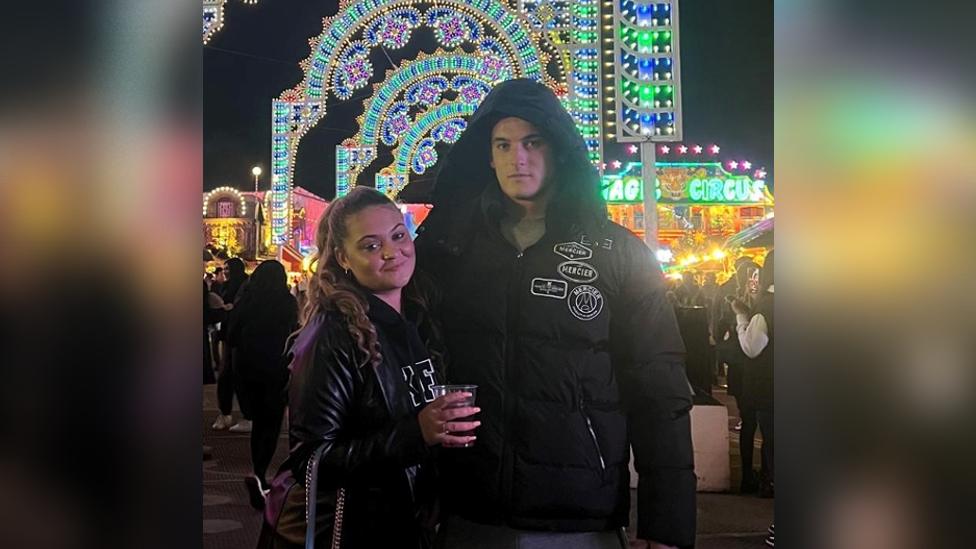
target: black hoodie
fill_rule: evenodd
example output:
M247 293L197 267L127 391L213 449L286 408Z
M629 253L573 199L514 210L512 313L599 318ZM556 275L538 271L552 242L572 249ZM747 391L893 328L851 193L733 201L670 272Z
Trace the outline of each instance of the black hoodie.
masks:
M475 447L441 452L445 510L473 521L531 530L602 531L626 525L629 514L629 447L633 446L639 474L638 537L672 545L692 546L695 536L695 480L689 418L691 395L684 369L684 349L672 309L666 299L663 274L647 247L629 231L607 220L596 172L588 160L584 143L573 121L550 90L531 80L513 80L496 86L472 117L464 134L449 153L433 194L434 208L418 232L418 266L433 276L443 294L439 311L448 349L448 382L477 384L481 425ZM495 122L510 115L529 121L547 137L556 164L552 184L556 186L547 210L545 236L520 253L498 231L505 199L489 165L489 136Z

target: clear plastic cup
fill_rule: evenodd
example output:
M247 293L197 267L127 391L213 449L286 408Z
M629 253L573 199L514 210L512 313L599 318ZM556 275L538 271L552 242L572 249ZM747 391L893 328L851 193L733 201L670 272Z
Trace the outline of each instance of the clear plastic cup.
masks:
M458 401L452 403L447 407L452 408L474 407L476 399L477 385L449 384L432 386L433 396L438 398L452 392L461 392L470 393L470 396ZM472 431L450 432L450 434L457 436L474 436L476 432ZM443 444L444 447L470 447L474 445L474 441L464 444ZM466 418L457 418L452 421L470 421Z

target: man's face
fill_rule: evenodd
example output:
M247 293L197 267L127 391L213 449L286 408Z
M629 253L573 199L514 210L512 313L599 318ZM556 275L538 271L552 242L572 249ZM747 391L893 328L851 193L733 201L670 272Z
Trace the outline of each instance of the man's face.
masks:
M544 200L548 197L550 187L549 180L554 169L554 164L550 144L538 129L531 123L517 117L506 117L496 123L491 133L491 166L494 170L502 192L512 200L518 202L528 202Z

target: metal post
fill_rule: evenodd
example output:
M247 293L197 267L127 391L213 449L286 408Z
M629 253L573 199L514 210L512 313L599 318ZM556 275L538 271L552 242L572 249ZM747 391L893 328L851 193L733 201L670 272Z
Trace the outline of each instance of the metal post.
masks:
M255 260L260 256L261 238L261 229L262 225L260 222L260 212L261 204L256 192L255 195L254 221L255 229Z
M648 141L643 141L640 146L640 151L642 167L643 191L644 223L645 234L644 239L646 245L655 253L658 249L658 240L657 236L658 220L656 207L657 203L655 192L656 170L656 156L655 143Z

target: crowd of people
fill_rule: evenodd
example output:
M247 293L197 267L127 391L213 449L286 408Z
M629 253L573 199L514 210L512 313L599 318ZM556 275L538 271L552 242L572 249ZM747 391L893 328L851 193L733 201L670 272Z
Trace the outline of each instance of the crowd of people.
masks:
M530 80L511 80L492 88L445 159L431 197L433 208L413 241L398 207L382 193L360 186L332 202L319 223L311 274L289 293L284 267L274 260L261 262L248 279L240 260L231 259L205 283L205 381L214 363L220 412L212 428L251 433L252 476L246 480L252 505L264 509L260 548L298 548L312 538L319 547L496 548L626 548L630 501L629 466L632 448L638 477L636 534L653 549L694 546L696 530L696 487L690 418L694 395L684 364L691 346L682 335L675 306L709 303L708 332L714 342L736 341L744 357L740 369L769 371L769 386L744 374L739 409L748 401L770 450L763 453L763 478L772 481L772 404L756 396L772 386L772 257L767 258L768 284L755 300L707 281L701 289L669 288L652 253L631 232L609 220L598 177L574 122L548 87ZM289 454L270 482L266 475L287 408ZM477 386L475 405L465 390L435 397L435 387L446 383ZM235 424L230 413L235 393L243 416Z
M728 394L734 399L739 419L733 430L739 433L741 475L739 492L745 494L757 493L762 498L774 498L774 420L773 347L774 251L768 251L761 267L750 257L741 257L735 261L733 276L719 286L713 273L707 273L698 280L688 271L679 279L669 280L668 298L675 310L688 353L686 364L691 382L697 391L704 392L724 378ZM757 429L762 436L759 471L753 469L754 445ZM772 525L766 543L773 547L774 536Z

